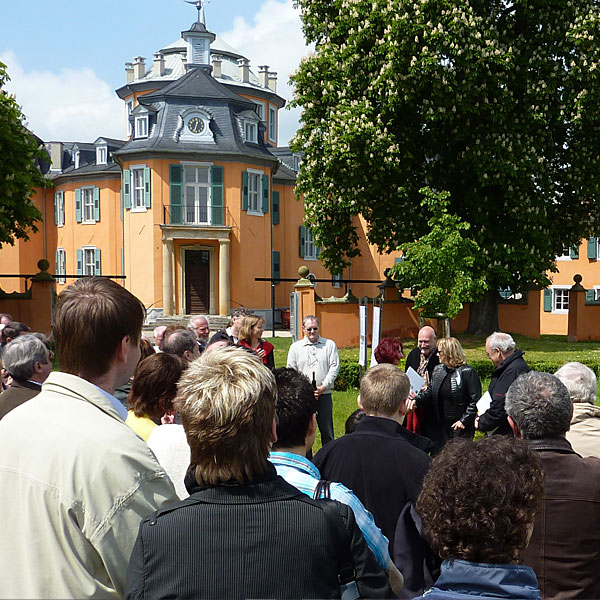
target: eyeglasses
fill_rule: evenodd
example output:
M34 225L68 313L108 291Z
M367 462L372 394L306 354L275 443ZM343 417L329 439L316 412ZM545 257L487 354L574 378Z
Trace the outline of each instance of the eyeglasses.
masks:
M320 329L317 327L306 327L305 330L309 332L312 331L317 331Z

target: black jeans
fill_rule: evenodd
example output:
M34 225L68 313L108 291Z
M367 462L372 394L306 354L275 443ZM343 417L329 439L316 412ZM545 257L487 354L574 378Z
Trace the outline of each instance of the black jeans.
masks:
M324 446L328 443L334 440L334 434L332 410L332 393L324 393L319 396L318 401L318 406L317 423L321 436L322 446Z

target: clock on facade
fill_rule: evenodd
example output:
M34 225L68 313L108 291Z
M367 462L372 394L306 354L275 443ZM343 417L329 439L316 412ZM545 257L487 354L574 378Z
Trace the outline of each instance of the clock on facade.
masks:
M189 120L187 125L189 130L193 133L197 134L202 132L205 127L205 123L200 117L194 117Z

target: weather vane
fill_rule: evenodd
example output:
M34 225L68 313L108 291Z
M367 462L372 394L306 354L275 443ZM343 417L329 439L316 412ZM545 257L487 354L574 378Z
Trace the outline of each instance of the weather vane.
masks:
M185 0L186 3L196 6L198 13L198 22L205 24L204 5L210 2L210 0Z

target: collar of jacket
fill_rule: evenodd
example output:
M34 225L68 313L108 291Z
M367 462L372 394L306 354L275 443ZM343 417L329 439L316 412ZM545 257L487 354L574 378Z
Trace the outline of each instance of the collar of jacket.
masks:
M289 497L301 494L297 489L291 488L294 493L284 493L277 494L279 479L284 480L278 477L276 469L271 462L267 461L265 471L250 481L244 482L233 480L215 486L198 484L194 476L193 469L189 470L184 481L187 490L191 497L195 495L197 501L213 503L247 503L253 497L259 502L263 502L267 499L277 500L283 497Z
M447 590L467 595L471 597L535 599L542 599L533 569L525 565L511 564L499 564L477 563L456 559L454 560L444 560L441 569L441 573L432 590L434 593L436 589Z
M359 434L374 435L387 438L401 438L408 443L417 448L425 452L429 452L434 445L429 439L410 431L393 419L365 415L358 423L355 430L351 435Z
M560 436L550 436L545 438L535 439L529 439L528 441L534 450L539 451L553 451L565 454L576 454L568 440L564 437Z
M501 373L513 362L524 355L524 352L520 350L515 350L512 354L505 359L493 372L493 376L497 376Z
M573 402L573 416L571 422L572 425L586 420L592 418L600 418L600 407L590 404L586 402Z

